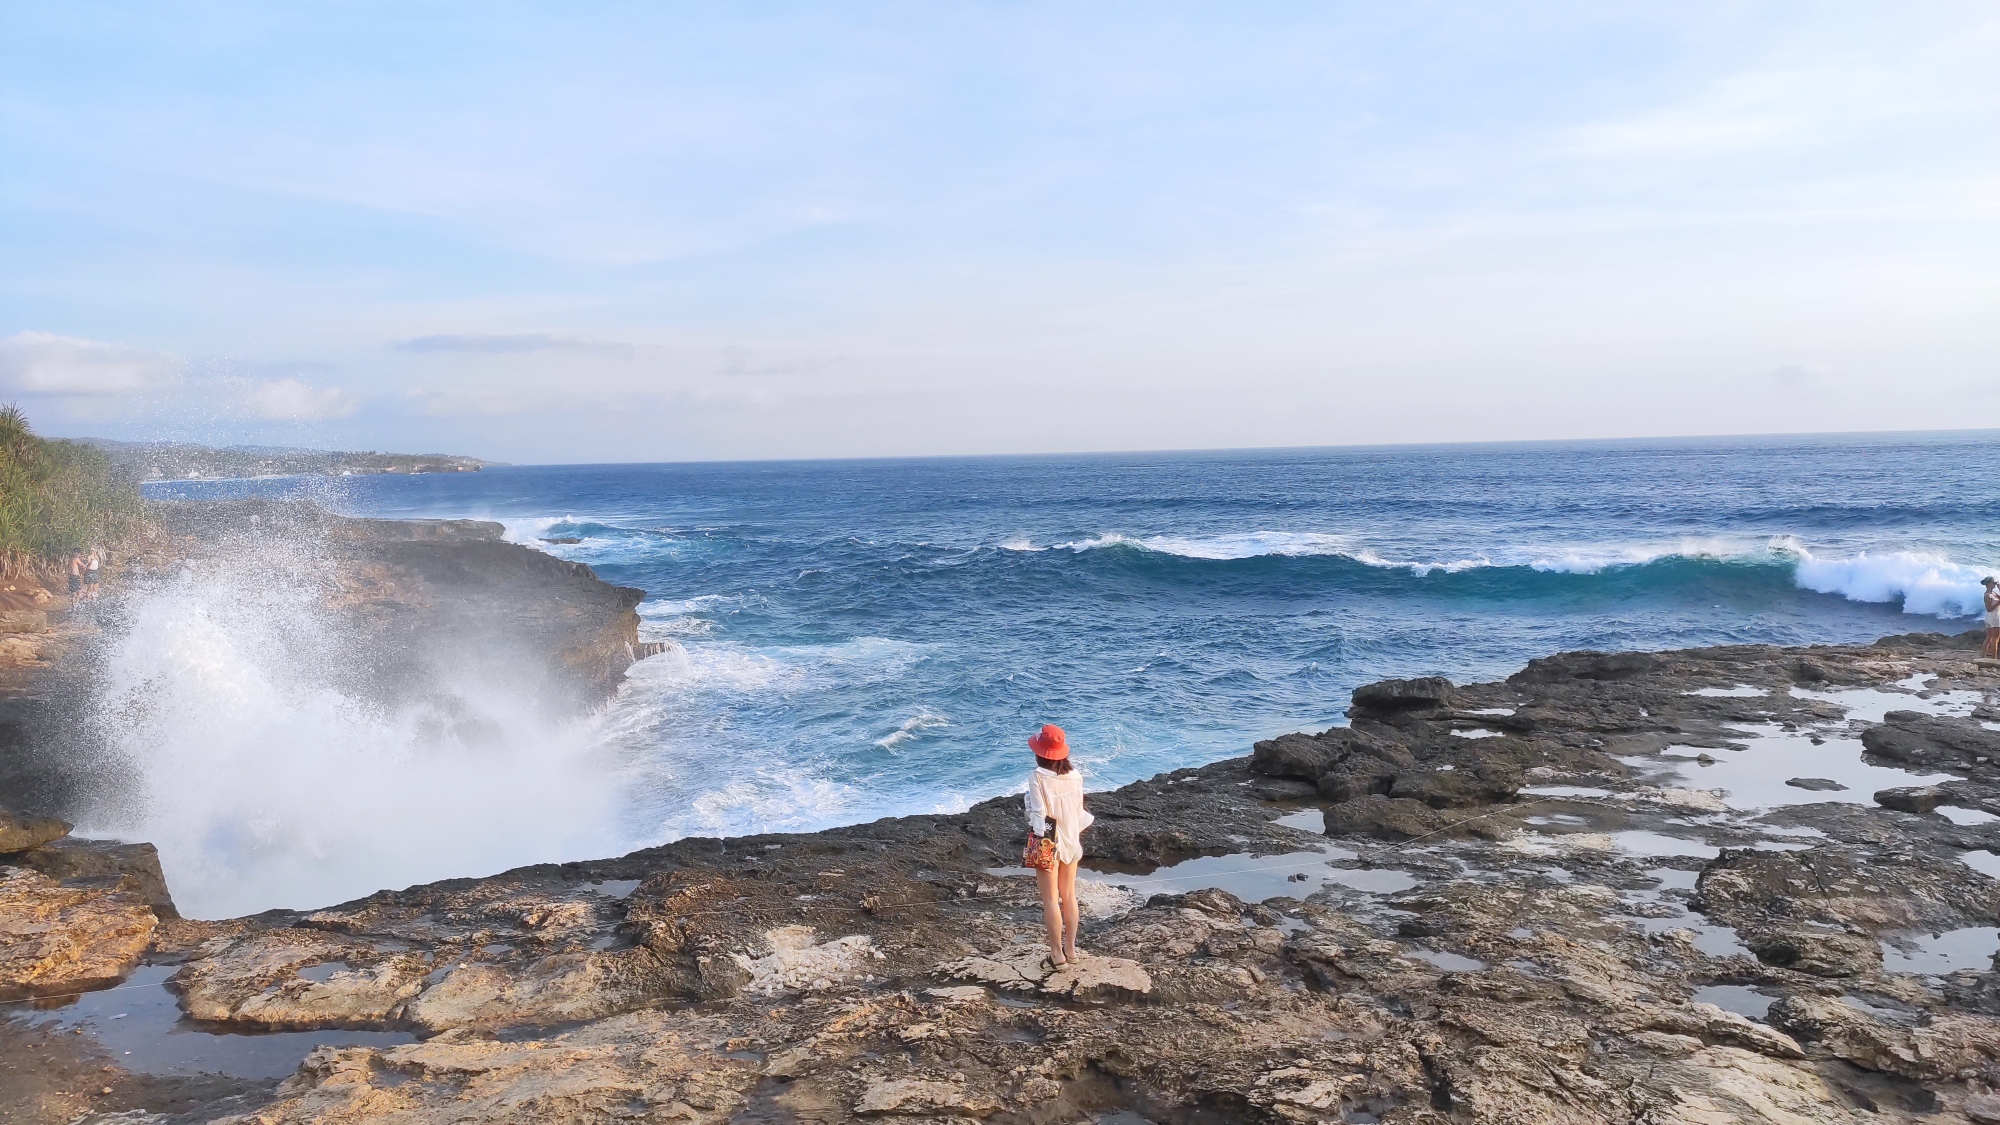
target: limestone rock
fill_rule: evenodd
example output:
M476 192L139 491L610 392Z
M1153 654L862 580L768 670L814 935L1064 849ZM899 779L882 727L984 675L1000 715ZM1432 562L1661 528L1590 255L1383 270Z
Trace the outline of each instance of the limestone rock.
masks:
M1021 942L991 955L976 955L938 966L940 972L956 979L974 980L1006 991L1031 992L1082 999L1138 999L1153 990L1153 979L1136 961L1087 953L1059 969L1049 963L1046 946Z
M183 1009L194 1019L238 1024L265 1029L384 1026L397 1018L404 1003L418 992L429 965L424 957L412 954L385 955L367 944L309 929L279 929L252 933L190 963L174 976Z
M17 868L0 868L0 999L55 995L92 990L113 984L136 966L159 922L150 907L130 894L105 885L65 886L38 873Z
M71 831L73 825L54 817L25 816L0 808L0 854L24 852L64 837Z
M1883 723L1863 732L1862 743L1869 752L1892 761L1927 767L1961 769L1981 757L2000 758L2000 733L1985 729L1977 721L1904 710L1887 712Z
M1965 1115L1978 1125L2000 1125L2000 1095L1988 1094L1972 1094L1965 1099L1962 1108Z
M168 889L157 850L152 844L83 839L67 836L37 848L9 857L8 862L32 869L58 881L84 879L114 879L118 888L131 893L152 907L160 918L175 918L179 916Z
M481 962L462 963L411 1001L404 1010L407 1021L430 1032L459 1028L491 1029L525 1025L544 1025L597 1019L637 1007L652 997L668 994L669 983L657 960L643 948L619 951L553 954L522 967Z
M1965 1071L1988 1071L2000 1058L2000 1021L1977 1016L1943 1015L1916 1027L1883 1021L1865 1010L1835 999L1807 994L1792 994L1774 1003L1766 1017L1775 1025L1855 1065L1920 1080L1948 1078Z
M462 1125L466 1123L564 1123L568 1125L625 1120L671 1122L677 1125L722 1125L736 1117L758 1075L755 1064L712 1049L718 1029L702 1019L675 1013L641 1012L605 1020L553 1039L510 1043L451 1031L424 1042L389 1048L319 1048L280 1089L277 1101L252 1114L219 1119L212 1125L366 1125L389 1120L405 1125Z

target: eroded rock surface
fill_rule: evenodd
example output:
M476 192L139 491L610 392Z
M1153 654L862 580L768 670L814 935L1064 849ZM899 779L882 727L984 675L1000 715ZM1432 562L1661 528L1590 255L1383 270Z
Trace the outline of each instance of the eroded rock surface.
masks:
M1979 936L2000 926L2000 885L1960 856L1999 851L2000 778L1978 724L2000 720L2000 678L1952 638L1916 635L1864 647L1553 655L1500 684L1398 681L1357 691L1350 726L1260 742L1254 754L1092 795L1082 959L1059 970L1048 964L1033 879L1018 869L1018 799L816 833L680 842L611 860L537 867L380 894L313 913L261 915L168 943L189 1014L237 1028L364 1027L417 1031L421 1043L319 1050L259 1108L231 1122L988 1122L1278 1122L1850 1123L1983 1121L2000 1080L2000 980ZM1861 766L1915 770L1940 799L1874 804L1879 785L1845 785ZM1847 690L1905 696L1882 725L1853 720Z
M158 921L148 905L114 886L94 885L70 886L22 868L0 867L0 999L61 995L112 985L132 969L148 946Z

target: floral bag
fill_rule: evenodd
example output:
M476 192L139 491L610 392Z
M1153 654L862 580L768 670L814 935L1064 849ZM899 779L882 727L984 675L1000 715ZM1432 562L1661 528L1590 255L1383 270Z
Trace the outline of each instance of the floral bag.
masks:
M1021 865L1032 870L1051 871L1057 867L1056 848L1054 839L1044 836L1031 835L1024 849Z

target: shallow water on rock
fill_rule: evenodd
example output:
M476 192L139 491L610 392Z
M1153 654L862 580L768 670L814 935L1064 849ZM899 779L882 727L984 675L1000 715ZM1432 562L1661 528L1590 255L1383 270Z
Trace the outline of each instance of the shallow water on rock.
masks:
M1888 711L1909 710L1934 715L1967 716L1982 701L1981 693L1973 691L1943 691L1926 698L1917 695L1875 688L1846 689L1830 691L1815 691L1793 687L1790 692L1794 698L1808 698L1831 703L1846 709L1848 722L1881 723ZM1896 685L1914 693L1935 677L1914 676Z
M1102 875L1103 880L1145 896L1183 893L1211 887L1229 892L1249 904L1275 897L1304 898L1333 884L1373 895L1397 893L1417 886L1421 881L1405 872L1386 868L1352 868L1333 865L1358 859L1358 852L1331 846L1325 849L1258 857L1242 854L1197 857L1142 875Z
M1930 975L1946 975L1963 969L1984 970L1992 967L1994 954L2000 951L2000 927L1968 927L1935 934L1916 935L1907 939L1907 947L1887 941L1881 942L1886 971Z
M1960 860L1975 870L1995 879L2000 879L2000 854L1982 850L1974 850L1961 853Z
M1724 803L1740 811L1832 802L1873 806L1873 793L1883 789L1927 785L1951 779L1950 775L1920 773L1867 763L1862 756L1863 746L1858 738L1805 731L1786 731L1773 723L1736 729L1750 741L1747 751L1719 756L1712 764L1694 761L1698 748L1669 746L1657 755L1623 757L1619 760L1649 773L1649 783L1725 790ZM1808 789L1786 784L1796 778L1825 778L1845 787L1839 790Z
M1446 951L1437 951L1421 948L1411 949L1411 955L1446 971L1455 972L1481 971L1487 967L1484 961Z
M1325 814L1323 808L1312 807L1298 810L1277 818L1277 824L1321 835L1325 835Z
M1691 1002L1713 1004L1725 1010L1757 1020L1763 1020L1776 999L1752 987L1740 985L1718 984L1698 988L1691 998Z
M245 1079L279 1079L292 1074L311 1049L324 1045L388 1046L416 1041L409 1033L336 1030L258 1033L221 1032L183 1019L175 998L163 983L176 971L177 966L141 966L121 986L84 994L65 1007L16 1016L39 1026L81 1027L99 1042L119 1066L134 1072L159 1075L218 1073Z
M1731 688L1703 688L1688 691L1681 693L1688 696L1709 697L1723 697L1744 698L1768 696L1768 689L1747 685L1739 685Z
M1934 811L1961 826L1970 826L1993 823L2000 820L2000 816L1981 810L1960 808L1953 806L1941 806Z

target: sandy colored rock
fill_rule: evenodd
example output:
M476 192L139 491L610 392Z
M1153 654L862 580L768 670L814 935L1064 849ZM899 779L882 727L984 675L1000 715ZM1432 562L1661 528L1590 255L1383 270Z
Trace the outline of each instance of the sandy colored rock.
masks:
M724 1056L710 1047L719 1028L706 1020L649 1011L610 1019L553 1039L516 1043L482 1039L460 1032L443 1034L426 1042L391 1048L321 1048L279 1089L279 1099L257 1112L219 1119L214 1125L357 1125L386 1121L404 1125L443 1125L476 1122L565 1125L617 1121L673 1122L677 1125L719 1125L734 1118L757 1074L753 1063Z
M973 980L1007 991L1031 991L1080 999L1136 999L1152 992L1153 980L1139 964L1128 959L1085 953L1076 961L1056 969L1050 962L1045 944L1017 943L990 955L977 955L939 966L939 972L956 979Z
M27 851L66 836L72 829L72 825L58 818L43 816L27 816L0 808L0 855Z
M615 952L556 954L522 967L473 962L451 969L442 980L421 992L404 1010L407 1021L428 1032L462 1028L490 1029L524 1025L545 1025L597 1019L639 1006L652 996L665 994L659 965L645 949Z
M90 990L114 984L136 965L159 922L151 909L129 893L102 886L66 886L37 873L17 868L0 868L0 998L56 995Z

